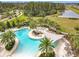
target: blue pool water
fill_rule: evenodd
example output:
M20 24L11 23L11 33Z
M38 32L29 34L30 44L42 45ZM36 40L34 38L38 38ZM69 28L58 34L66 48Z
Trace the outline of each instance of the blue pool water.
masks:
M15 53L16 55L20 54L21 56L24 54L24 55L28 55L28 56L35 56L35 54L38 52L39 48L40 41L39 40L33 40L33 39L31 39L28 35L29 32L31 31L29 29L22 29L15 32L16 36L18 39L19 40L19 45L18 48L16 49L16 51L15 51L16 53ZM22 55L21 54L22 54Z

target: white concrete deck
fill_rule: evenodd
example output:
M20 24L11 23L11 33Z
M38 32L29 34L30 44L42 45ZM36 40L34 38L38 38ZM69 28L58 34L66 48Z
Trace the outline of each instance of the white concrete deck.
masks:
M52 39L54 43L55 42L58 41L58 44L56 48L54 48L55 54L56 52L56 57L72 57L74 55L72 54L69 56L67 56L67 52L64 48L66 47L66 43L68 43L69 45L69 43L66 39L62 39L64 35L60 35L52 32L48 32L48 29L46 28L39 28L39 30L43 32L47 38ZM17 54L19 55L14 54L16 55L13 54L12 56L17 56L15 57L20 56L23 54ZM18 30L20 29L18 29L11 29L15 31ZM27 57L25 56L29 57L27 54L27 52L26 55L23 56ZM38 51L37 53L39 54ZM26 28L27 28L27 27L26 26Z
M43 28L39 27L38 29L37 27L38 31L42 31L40 32L44 33L45 36L50 39L54 41L52 42L54 42L64 37L64 35L57 34L53 32L48 32L48 28Z
M3 49L0 53L0 57L5 57L13 55L12 54L16 49L19 43L19 41L16 37L15 42L15 44L11 51L7 51L3 45L2 49Z
M34 35L36 36L34 36L32 32L35 30L31 30L28 34L29 37L33 39L41 39L45 37L45 36L46 35L42 34L39 36Z
M66 49L64 48L68 46L65 44L69 44L70 46L70 44L64 37L64 35L57 34L52 32L48 32L47 30L49 29L43 28L41 30L41 26L39 29L38 27L38 31L40 28L40 31L42 31L46 37L52 40L53 40L53 42L59 41L57 42L57 46L54 48L55 54L56 52L56 57L73 57L74 55L73 54L71 50L71 52L72 54L70 55L67 54L68 51L64 50ZM39 51L38 56L40 53ZM70 48L69 48L70 50L72 49Z
M73 57L74 56L72 52L72 50L71 52L70 56L67 52L69 52L65 50L65 48L66 46L67 48L66 43L70 44L69 43L67 40L60 40L59 39L58 44L54 49L55 53L56 53L56 57ZM69 49L71 50L71 47Z

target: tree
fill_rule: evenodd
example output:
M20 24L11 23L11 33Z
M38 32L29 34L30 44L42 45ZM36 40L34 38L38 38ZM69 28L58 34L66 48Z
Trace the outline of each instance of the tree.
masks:
M19 29L21 26L20 24L22 23L20 21L17 17L16 20L16 24Z
M30 28L32 28L32 29L37 27L37 22L33 20L32 22L30 19L29 24Z
M3 22L0 22L0 31L4 31L5 30L5 26Z
M43 17L47 15L53 15L57 13L57 11L58 11L62 12L59 10L63 10L62 11L66 8L65 7L63 3L61 4L48 2L29 2L25 5L24 10L24 14L28 16L28 14L32 16L43 16Z
M4 9L0 8L0 13L3 13L4 11Z
M18 26L20 23L20 22L18 18L16 18L16 22Z
M11 25L9 21L7 21L7 28L11 28Z
M15 24L16 25L14 21L12 23L13 28L14 26L15 28Z
M38 15L39 16L45 17L46 15L45 11L40 11Z
M39 46L40 52L41 50L44 54L45 52L45 56L49 56L48 53L52 52L54 47L53 42L52 44L52 40L48 39L46 37L42 39L41 39L40 43L41 42Z
M6 44L9 42L12 42L15 38L15 34L11 31L9 31L4 33L0 36L1 40L1 43Z

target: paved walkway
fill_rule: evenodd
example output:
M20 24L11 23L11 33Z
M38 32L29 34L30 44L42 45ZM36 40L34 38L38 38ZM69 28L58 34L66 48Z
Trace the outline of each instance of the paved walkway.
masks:
M68 47L67 45L65 44L69 44L67 40L65 39L61 40L63 39L59 40L57 44L58 44L54 50L56 54L56 57L73 57L74 56L71 49L71 45L70 48L67 49L69 50L64 49Z
M54 47L55 54L56 52L56 57L70 57L74 56L71 50L71 48L70 44L67 40L67 39L64 38L64 35L57 34L53 32L49 32L48 29L44 28L37 28L39 29L44 33L46 37L53 40L53 42L55 42L57 44L55 48ZM68 50L65 50L65 48L68 48Z
M57 42L57 46L54 48L55 54L56 52L56 57L70 57L74 56L71 50L71 47L69 42L64 38L63 37L63 36L56 34L52 32L48 32L48 29L42 28L38 28L42 31L43 31L46 36L51 39L55 41L54 42ZM68 50L64 49L68 47L68 44L70 48L68 48ZM69 49L71 54L68 53L68 52ZM12 30L14 30L14 31L19 29L16 29L18 28ZM60 40L59 41L59 39L60 39ZM56 40L57 40L58 41L56 41ZM38 52L37 51L37 53L38 53ZM26 52L26 54L27 54L27 53ZM19 55L20 55L20 54L19 53ZM12 54L12 56L13 56L13 55Z
M55 32L49 32L48 28L37 27L39 28L37 28L39 32L40 31L43 32L46 37L52 40L54 41L52 42L54 42L64 37L64 35L53 33Z
M14 18L10 19L7 17L8 18L1 19L0 22L2 22L8 20L9 21L15 19L17 17L12 17ZM22 11L20 15L17 16L19 17L23 14Z

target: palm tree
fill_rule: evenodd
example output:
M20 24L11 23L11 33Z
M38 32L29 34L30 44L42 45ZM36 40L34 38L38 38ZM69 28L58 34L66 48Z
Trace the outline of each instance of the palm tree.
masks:
M9 31L4 33L0 36L1 40L1 43L6 44L9 42L13 41L15 38L15 34L11 31Z
M41 44L39 46L40 49L38 50L41 50L44 54L45 52L45 56L50 56L47 54L51 52L52 51L53 51L54 46L52 42L52 40L50 40L45 37L46 38L44 38L41 40Z
M3 33L0 37L1 39L1 43L6 44L7 41L8 43L8 38L7 33Z
M8 31L8 33L7 33L9 37L10 42L11 41L15 39L15 35L12 31Z

